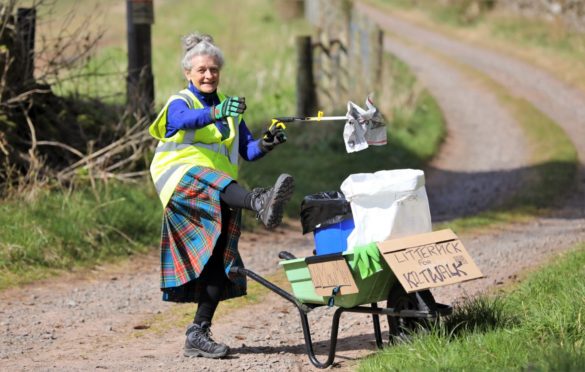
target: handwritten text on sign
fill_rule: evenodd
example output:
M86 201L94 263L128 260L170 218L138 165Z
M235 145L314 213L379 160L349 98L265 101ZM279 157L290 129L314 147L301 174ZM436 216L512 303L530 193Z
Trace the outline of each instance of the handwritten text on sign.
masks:
M342 295L358 293L358 289L347 264L343 257L317 263L310 263L308 266L315 290L316 294L320 296L332 296L332 289L339 287L340 291L339 294Z
M378 244L380 250L388 264L407 292L411 292L475 279L483 276L465 249L462 243L451 230L442 230L436 232L416 235L404 238L389 240Z

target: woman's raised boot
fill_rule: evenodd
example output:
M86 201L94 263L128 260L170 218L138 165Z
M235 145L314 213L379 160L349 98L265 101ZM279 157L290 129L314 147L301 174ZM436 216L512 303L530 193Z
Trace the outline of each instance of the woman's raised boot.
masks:
M257 213L257 218L264 224L267 229L273 229L281 223L284 211L284 207L292 196L294 189L294 181L293 177L287 174L281 174L276 181L273 187L267 188L256 188L252 190L252 207Z

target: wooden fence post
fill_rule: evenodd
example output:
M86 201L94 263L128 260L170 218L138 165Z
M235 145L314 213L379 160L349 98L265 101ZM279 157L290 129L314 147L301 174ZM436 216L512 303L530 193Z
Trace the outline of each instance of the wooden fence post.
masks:
M130 111L140 116L148 116L152 115L154 107L154 78L152 73L151 50L151 26L154 22L154 17L153 4L152 0L127 0L127 27L128 49L127 101Z
M372 85L374 92L377 96L381 93L383 73L384 38L384 34L383 30L376 26L374 29L375 45L374 49L375 51L375 55L373 59L375 64L374 69L374 80Z
M312 116L318 106L315 88L315 83L313 74L312 51L311 36L298 36L296 40L297 52L297 75L296 79L297 97L297 105L296 114L299 116Z
M34 49L35 39L36 17L36 8L17 8L16 34L16 45L15 56L18 60L13 62L13 67L16 73L15 79L18 79L18 87L14 87L18 91L33 84L34 82Z

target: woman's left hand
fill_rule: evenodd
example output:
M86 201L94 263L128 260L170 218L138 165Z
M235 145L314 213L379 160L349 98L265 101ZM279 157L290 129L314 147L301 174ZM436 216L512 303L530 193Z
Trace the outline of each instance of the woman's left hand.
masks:
M211 108L211 113L214 118L218 120L228 117L236 117L244 113L247 107L245 103L245 97L239 97L236 96L232 97L228 97L218 105Z

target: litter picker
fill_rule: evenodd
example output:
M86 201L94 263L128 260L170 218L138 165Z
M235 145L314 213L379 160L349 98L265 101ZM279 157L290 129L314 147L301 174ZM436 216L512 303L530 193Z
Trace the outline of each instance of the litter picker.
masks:
M279 117L272 119L272 125L278 122L285 123L296 121L309 122L318 121L316 122L323 121L347 121L348 117L346 116L323 116L323 111L318 111L317 116L309 117L301 117L297 116L287 117Z
M285 123L302 122L346 121L343 135L347 153L359 151L365 149L370 145L385 145L387 141L386 125L380 112L374 105L370 97L366 98L366 109L364 109L349 100L347 104L348 110L346 116L323 116L323 112L319 111L317 116L301 117L303 116L293 116L277 117L273 118L269 127L263 137L268 140L275 129L286 129ZM282 131L279 141L283 142L286 141L286 135Z

